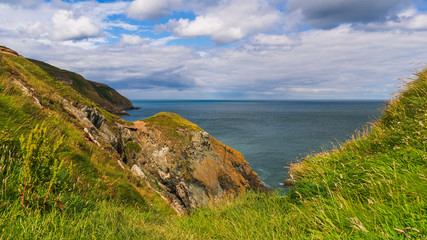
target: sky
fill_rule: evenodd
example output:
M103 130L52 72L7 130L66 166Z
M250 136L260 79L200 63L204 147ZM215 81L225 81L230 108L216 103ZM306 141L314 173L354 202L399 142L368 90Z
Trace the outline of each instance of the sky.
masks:
M91 80L108 84L130 99L228 99L232 100L327 99L388 99L401 83L401 78L412 78L415 71L425 69L427 62L427 0L197 0L37 0L0 0L0 44L15 50L24 56L44 61L61 68L76 72Z

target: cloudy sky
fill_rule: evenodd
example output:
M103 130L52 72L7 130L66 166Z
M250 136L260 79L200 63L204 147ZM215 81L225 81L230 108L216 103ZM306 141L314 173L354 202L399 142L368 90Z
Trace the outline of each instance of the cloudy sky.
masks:
M427 63L427 0L203 0L84 0L0 0L0 44L12 48L24 56L45 61L59 67L80 73L88 79L108 84L131 99L387 99L397 88L400 77L410 77L414 70L424 68Z

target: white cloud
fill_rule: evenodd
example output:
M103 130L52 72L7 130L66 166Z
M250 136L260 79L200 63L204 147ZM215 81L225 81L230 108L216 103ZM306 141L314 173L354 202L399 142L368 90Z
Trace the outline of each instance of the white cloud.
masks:
M251 39L238 47L206 49L201 53L200 49L180 46L154 46L153 43L134 45L128 44L117 49L116 45L105 45L85 49L82 41L80 46L75 45L69 46L53 42L45 43L3 37L1 45L9 46L25 56L43 60L63 68L78 72L89 79L109 84L118 89L129 89L124 92L133 98L230 98L234 97L251 98L289 98L386 98L395 90L401 76L409 75L414 68L421 67L417 62L427 63L427 50L425 46L426 32L401 32L397 31L365 32L346 25L330 30L310 30L299 34L297 43L288 48L287 42L291 37L283 35L257 35L258 42ZM140 41L138 37L128 36L129 41L136 43Z
M53 27L52 38L58 40L77 40L82 39L99 36L101 33L101 29L93 23L91 19L87 16L83 16L75 17L73 12L64 10L58 10L52 17Z
M171 21L166 27L175 32L174 36L163 35L158 39L144 38L146 27L139 25L138 29L124 19L114 20L108 16L124 13L130 2L101 3L89 1L66 3L58 0L42 3L35 8L0 3L0 45L5 45L28 57L43 60L60 67L80 73L88 79L107 83L134 98L277 98L385 98L396 89L397 78L408 74L415 68L427 63L425 12L413 9L407 9L384 21L342 25L329 29L307 29L303 32L282 33L283 22L292 16L285 17L266 0L214 0L199 2L191 0L190 5L177 7L193 9L197 18ZM218 43L225 43L238 39L242 39L235 44L225 47L204 47L187 45L191 40L174 41L172 47L171 41L190 36L209 36ZM113 28L122 32L113 34L107 33ZM53 20L55 13L59 19ZM187 46L178 46L182 42Z
M123 44L138 45L143 44L147 44L149 42L148 39L144 39L136 35L122 34L122 37L120 41Z
M272 30L276 28L283 16L280 11L272 7L268 1L264 0L224 0L215 5L202 10L194 20L187 19L171 20L160 28L173 31L177 36L182 37L210 36L213 41L218 44L226 44L243 38L250 34Z
M272 45L291 46L297 44L299 41L295 39L292 39L285 35L273 35L263 34L259 34L250 39L251 44L256 45Z
M150 19L156 19L165 16L173 10L177 8L181 5L181 0L134 0L130 5L127 10L128 16L132 18L141 20Z
M38 21L44 24L49 21L52 13L53 15L53 10L49 7L44 4L40 5L36 9L32 8L28 8L23 6L6 4L0 2L0 30L7 31L15 31L13 32L23 31L31 25Z
M111 22L107 22L108 28L116 27L124 29L130 31L135 31L139 29L139 26L126 23L122 21L115 21Z
M151 44L154 46L164 46L169 42L177 39L179 38L172 36L168 36L170 37L166 37L153 40L155 39L153 39L151 40Z
M34 38L40 41L54 40L53 41L83 40L88 42L84 39L91 38L91 41L96 39L102 42L106 40L99 38L95 38L104 34L103 29L107 30L112 27L120 27L124 29L132 31L136 30L135 26L118 21L106 21L107 17L111 15L123 13L129 4L126 2L101 3L90 1L67 3L60 0L44 1L33 0L25 1L0 1L0 31L3 31L3 35L6 34L16 35L17 38L28 37Z
M48 27L39 21L36 21L35 23L28 25L28 27L26 29L26 33L30 36L37 38L44 37L48 36Z

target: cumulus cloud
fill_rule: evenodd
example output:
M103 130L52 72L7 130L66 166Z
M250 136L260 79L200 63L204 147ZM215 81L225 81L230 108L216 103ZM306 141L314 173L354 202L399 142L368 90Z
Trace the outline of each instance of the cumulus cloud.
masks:
M365 22L364 23L382 20L384 20L392 15L394 16L401 9L411 5L411 0L405 0L338 0L289 0L287 3L287 8L289 12L300 12L304 21L309 25L313 27L324 28L331 28L344 23Z
M196 18L172 20L159 28L170 30L176 35L163 34L157 39L144 38L146 26L134 26L124 18L109 17L125 13L131 2L100 3L95 1L87 1L67 3L58 0L57 3L44 1L36 8L0 3L0 45L5 45L28 57L43 60L59 67L80 73L89 79L109 84L130 98L170 98L174 99L235 98L257 99L336 98L387 98L396 88L397 78L409 74L413 69L427 64L427 49L424 42L427 38L426 13L416 9L382 8L381 17L375 18L362 17L358 18L329 18L320 14L318 19L325 19L326 23L339 26L306 29L302 32L281 32L285 20L290 25L289 18L298 18L311 22L317 15L309 11L308 1L302 0L287 17L274 6L280 0L217 0L201 1L189 0L189 5L165 8L167 14L178 9L189 9L194 11ZM241 40L227 48L192 46L190 40L181 40L186 46L179 46L178 38L208 36L218 44ZM331 7L335 1L327 0L324 5ZM312 1L316 9L323 7ZM398 8L397 0L390 1ZM119 32L113 34L112 29Z
M76 40L99 36L101 33L101 29L93 23L91 19L87 16L83 16L75 17L73 12L65 10L59 10L52 16L53 28L52 37L57 40Z
M39 21L36 21L35 23L28 25L28 27L26 29L26 33L30 36L37 38L44 37L48 36L48 30L49 28L44 24Z
M181 0L134 0L127 9L127 13L129 17L140 20L151 19L156 19L165 16L172 11L180 6L181 6Z
M90 39L103 42L106 40L98 37L104 35L103 30L107 30L116 27L131 31L139 30L136 26L119 21L111 21L105 20L110 16L116 14L123 13L129 4L125 2L101 3L90 1L71 3L64 2L60 0L44 1L30 0L28 1L6 1L8 2L0 1L0 31L10 34L15 34L17 38L21 38L25 36L45 41L73 41ZM27 7L33 4L33 7Z
M141 38L141 37L136 35L122 34L122 39L121 37L120 43L125 44L134 45L147 44L149 41L146 39Z
M216 5L206 8L193 20L180 18L179 20L172 19L166 24L159 28L173 31L176 36L183 37L187 37L210 36L213 41L218 44L226 44L243 38L250 34L274 29L283 17L281 12L271 6L268 1L262 0L226 0L220 2Z
M151 42L151 44L154 46L164 46L166 45L171 41L178 39L178 38L173 36L169 36L167 37L156 39L154 41L154 38Z
M136 98L231 98L235 96L250 99L274 98L278 99L315 98L366 98L386 98L395 90L401 76L409 75L414 68L419 67L418 62L427 63L427 50L425 46L426 32L376 31L367 32L354 29L348 25L328 30L310 30L299 34L298 38L285 35L259 35L236 48L217 48L205 50L202 58L197 48L180 46L153 46L152 44L128 45L121 47L119 52L116 46L104 45L89 49L55 43L45 44L38 42L18 41L14 38L2 37L2 44L11 47L25 56L43 60L60 67L80 73L89 79L110 84L129 97ZM136 37L128 36L136 42L141 41ZM293 44L291 49L288 44Z
M5 31L11 31L18 32L22 33L28 26L33 24L38 21L41 23L45 24L50 21L50 17L53 12L52 9L43 4L37 7L37 9L33 8L28 8L23 6L11 4L7 4L0 2L0 30Z

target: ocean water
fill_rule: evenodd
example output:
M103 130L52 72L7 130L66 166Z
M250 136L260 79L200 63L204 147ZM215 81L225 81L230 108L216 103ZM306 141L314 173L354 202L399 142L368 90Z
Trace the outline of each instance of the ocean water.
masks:
M330 148L333 144L348 139L356 129L361 130L366 123L375 121L380 115L385 105L385 101L191 101L156 101L134 100L133 105L142 109L130 111L131 116L124 116L124 120L133 121L142 119L152 116L159 112L174 112L198 125L218 140L242 153L251 166L255 170L268 186L275 188L281 188L280 184L288 177L287 168L291 162L295 162L308 154Z

